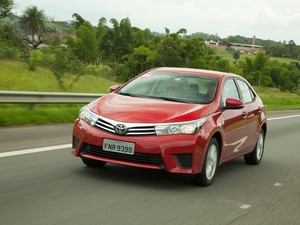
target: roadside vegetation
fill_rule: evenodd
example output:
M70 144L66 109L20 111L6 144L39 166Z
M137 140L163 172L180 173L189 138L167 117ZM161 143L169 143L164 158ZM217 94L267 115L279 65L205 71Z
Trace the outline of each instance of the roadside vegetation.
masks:
M113 78L112 71L106 67L99 67L99 72L101 75L96 75L92 73L88 73L81 76L74 74L68 73L64 75L61 79L61 85L64 87L63 90L57 81L55 75L49 69L41 67L37 67L35 71L28 70L28 64L21 62L8 60L10 61L0 61L0 66L1 70L0 75L1 80L0 85L0 90L30 91L49 92L61 92L92 93L108 93L109 87L117 83Z
M0 106L0 126L22 125L35 124L52 123L73 122L77 117L79 110L84 104L71 104L73 105L62 104L36 105L33 110L30 105L24 104L21 105L17 104L4 104ZM40 67L33 71L28 70L27 64L16 61L0 61L1 75L0 90L36 91L57 92L61 91L55 77L49 69ZM262 98L267 106L268 110L285 110L300 109L300 98L298 94L287 92L283 92L276 88L262 87L255 86L255 89ZM79 78L81 79L70 88L70 85L77 76L69 74L64 77L63 84L67 87L66 92L91 93L99 93L103 94L108 93L109 87L120 82L109 79L87 74Z
M257 44L265 46L265 52L259 52L254 55L243 55L230 48L226 51L219 51L206 45L205 40L221 41L225 43L251 43L251 39L239 36L232 36L222 39L218 36L199 33L187 35L187 31L184 27L173 33L166 27L164 35L148 30L131 26L130 18L125 18L119 21L113 18L109 20L103 17L99 19L97 26L93 26L90 22L81 17L78 13L74 13L72 22L59 22L49 20L44 11L34 6L29 6L20 17L13 15L11 11L13 0L8 0L1 3L2 12L0 16L0 90L35 91L73 92L86 93L107 93L109 86L118 83L123 83L137 74L150 68L162 66L189 67L236 73L246 78L257 90L267 105L269 110L288 109L300 109L300 47L291 40L283 43L267 40L256 39ZM54 105L36 106L34 110L29 110L28 106L12 105L0 105L0 125L26 124L52 122L69 122L75 119L80 106Z
M21 125L33 124L52 123L73 122L76 118L80 109L84 104L74 104L70 105L66 104L61 104L35 105L33 109L31 105L23 104L22 105L18 104L10 105L12 104L2 104L0 107L0 126ZM36 91L43 92L62 92L52 72L46 68L39 67L34 71L29 71L26 63L15 61L0 61L1 75L0 90ZM90 74L85 74L84 76L80 76L78 80L74 84L74 79L78 79L78 76L71 74L66 74L62 81L66 92L89 93L96 93L103 94L108 93L109 87L117 83L111 78L109 79ZM103 73L108 72L105 68Z

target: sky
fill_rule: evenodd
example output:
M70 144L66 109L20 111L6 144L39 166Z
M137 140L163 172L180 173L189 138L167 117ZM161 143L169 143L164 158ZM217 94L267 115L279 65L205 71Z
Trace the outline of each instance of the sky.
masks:
M72 14L77 13L86 20L96 26L100 17L104 17L108 20L107 25L111 27L109 20L113 17L119 21L127 17L130 19L132 26L142 29L148 28L152 31L165 33L165 28L169 29L171 33L176 32L181 28L185 28L188 34L199 32L217 35L223 39L231 35L240 35L246 37L255 37L266 40L287 41L293 40L298 45L300 45L300 0L215 0L211 1L207 0L105 0L73 0L67 1L59 0L14 0L14 5L13 12L20 16L28 6L37 6L37 8L44 11L46 15L55 20L62 21L68 21L72 20Z

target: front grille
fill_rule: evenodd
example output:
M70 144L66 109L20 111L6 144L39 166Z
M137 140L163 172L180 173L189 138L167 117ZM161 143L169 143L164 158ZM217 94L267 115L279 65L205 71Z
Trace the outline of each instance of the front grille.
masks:
M115 133L114 126L110 123L104 120L99 118L95 124L94 126L98 128L99 129L110 132L111 133Z
M76 149L79 143L79 139L77 137L73 136L72 141L72 148Z
M175 158L179 167L185 169L190 169L192 166L192 154L178 154L174 155Z
M142 127L133 127L129 128L126 134L126 135L137 136L143 136L152 135L156 135L155 128L154 126L144 126Z
M160 154L151 154L135 152L134 155L129 155L118 153L104 151L103 152L102 147L88 144L84 144L84 146L81 152L81 154L87 154L104 157L110 159L120 160L122 161L138 163L143 164L148 164L158 166L163 169L164 169L164 167L162 159Z
M115 125L103 119L99 118L95 124L94 127L107 132L119 135L132 136L150 136L156 135L155 128L154 126L147 126L145 125L143 126L127 127L127 132L124 134L120 134L116 133L115 129Z

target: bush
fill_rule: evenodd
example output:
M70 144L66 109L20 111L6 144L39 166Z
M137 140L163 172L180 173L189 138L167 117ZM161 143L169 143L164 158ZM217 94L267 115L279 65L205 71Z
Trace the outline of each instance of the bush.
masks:
M114 73L110 66L104 65L89 65L84 68L84 73L87 74L95 75L104 78L113 78L111 77L115 74Z
M37 66L42 66L46 67L49 66L49 62L52 61L53 61L53 55L49 54L45 54L42 50L32 50L29 55L28 64L29 66L29 70L34 71L36 70Z
M22 54L21 50L15 47L10 47L2 43L0 43L0 59L6 59L15 60L20 58Z

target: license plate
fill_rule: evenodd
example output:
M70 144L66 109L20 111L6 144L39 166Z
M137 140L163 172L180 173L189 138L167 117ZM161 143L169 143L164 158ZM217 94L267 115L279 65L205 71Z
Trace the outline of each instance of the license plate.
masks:
M102 147L104 151L115 152L119 153L132 155L134 154L135 144L133 143L120 141L107 139L104 139L103 141L103 145Z

